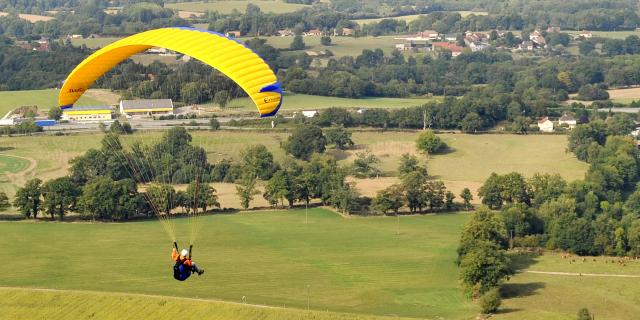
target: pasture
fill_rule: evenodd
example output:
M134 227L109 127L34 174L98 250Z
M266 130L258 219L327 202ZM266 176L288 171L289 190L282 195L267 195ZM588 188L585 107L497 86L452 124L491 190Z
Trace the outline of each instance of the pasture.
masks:
M402 42L399 40L394 40L394 38L403 36L381 36L377 37L369 36L364 37L332 36L332 44L329 46L323 46L320 42L321 37L315 36L307 36L303 37L306 46L305 50L309 50L318 52L324 50L330 50L337 58L345 56L356 56L362 53L363 49L368 49L373 50L380 47L387 55L394 50L396 41ZM288 49L294 37L283 37L273 36L271 37L263 37L268 43L276 48L284 49ZM246 40L251 38L241 38L241 40Z
M284 13L291 12L310 6L301 4L288 3L278 0L260 0L256 1L240 0L223 0L219 1L199 1L189 2L167 3L164 7L186 11L202 12L209 11L217 11L224 14L230 14L235 10L242 13L245 12L248 4L259 6L262 12Z
M41 110L46 112L50 108L57 105L58 94L59 90L57 89L42 89L40 90L8 91L0 91L0 117L1 117L16 108L22 106L36 106ZM106 102L91 97L93 90L89 90L86 94L82 96L78 102L78 105L94 105L103 104Z
M565 152L566 144L566 136L560 135L480 135L446 134L440 135L451 148L448 152L427 157L418 153L415 147L416 132L355 131L352 137L358 148L352 150L343 151L327 150L337 157L342 165L349 165L360 151L369 150L380 159L380 169L388 176L395 176L401 155L408 152L419 156L427 165L429 172L434 178L443 180L457 195L464 186L475 191L492 172L503 173L518 171L528 177L537 172L558 173L568 180L581 179L588 165L575 159L572 154ZM102 135L97 133L62 136L54 136L0 137L0 145L9 149L3 153L32 159L38 164L32 174L44 180L66 175L69 167L68 161L89 149L99 146ZM193 144L205 148L210 162L214 163L224 159L238 159L241 150L251 143L262 143L273 153L276 160L281 162L285 157L285 152L279 145L287 139L288 133L280 131L215 131L193 131ZM375 192L398 181L393 177L385 177L377 179L356 180L360 192L366 195L375 195ZM145 143L156 143L161 138L162 132L140 132L133 135L121 137L126 145L139 140ZM222 206L231 207L237 204L233 186L221 184L213 186L226 195L221 200ZM0 181L0 187L4 188L11 196L14 192L16 185ZM258 195L255 205L260 206L265 204Z
M538 257L514 257L515 261L519 264L522 270L510 279L503 287L503 311L497 314L494 318L507 320L562 319L574 319L579 308L586 307L594 314L596 319L635 319L640 311L640 293L636 284L640 281L640 261L629 261L621 265L619 258L603 257L584 257L570 256L563 258L564 254L548 252ZM547 274L531 273L528 271L543 272L563 272L572 273L577 275ZM621 275L635 276L635 278L618 277ZM606 276L595 276L586 274L597 274Z
M286 111L289 110L306 110L321 109L331 107L356 108L397 108L419 106L440 98L441 97L392 98L368 97L367 98L355 99L335 97L308 95L304 94L286 93L283 98L283 103L280 110ZM236 110L255 111L255 104L247 97L235 99L229 102L226 108ZM211 102L210 106L215 105Z
M183 283L177 283L171 276L170 244L157 221L126 223L32 223L24 222L0 223L1 243L9 256L20 256L11 272L0 274L0 285L13 287L100 291L211 299L241 302L244 295L247 303L301 309L323 310L364 314L457 319L470 317L477 313L477 307L463 297L458 284L454 260L459 233L469 215L455 214L401 217L399 227L395 217L361 218L345 219L333 212L322 209L309 209L309 223L305 225L305 210L296 210L209 216L202 218L202 229L194 248L194 260L208 271L202 277L195 276ZM187 219L177 219L177 228L186 239ZM159 303L150 306L150 312L158 312Z

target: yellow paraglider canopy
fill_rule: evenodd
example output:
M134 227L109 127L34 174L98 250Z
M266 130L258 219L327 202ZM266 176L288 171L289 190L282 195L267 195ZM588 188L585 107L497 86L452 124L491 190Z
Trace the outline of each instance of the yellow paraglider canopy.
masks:
M184 27L172 27L152 30L133 35L115 42L95 52L79 64L69 75L65 81L59 95L58 104L62 109L71 107L79 98L98 78L124 60L135 54L154 47L162 47L191 56L217 69L239 85L246 92L256 105L261 117L272 116L276 114L282 102L282 91L281 86L271 68L255 53L241 43L216 32Z

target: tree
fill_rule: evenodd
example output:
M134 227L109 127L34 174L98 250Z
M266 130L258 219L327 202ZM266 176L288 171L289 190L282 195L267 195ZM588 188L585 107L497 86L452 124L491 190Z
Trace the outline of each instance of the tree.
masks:
M501 195L501 180L500 176L493 172L490 176L478 190L478 194L482 199L482 204L486 205L492 209L500 209L503 203Z
M51 119L56 120L60 120L62 116L63 113L61 108L56 106L52 106L48 112L48 118Z
M343 150L354 145L354 143L351 138L352 133L348 131L341 127L334 128L329 128L325 130L326 142L329 144L334 144L336 149Z
M483 120L478 114L474 112L470 112L461 120L460 127L463 132L468 133L475 133L483 128Z
M426 177L419 171L413 171L403 176L401 185L405 195L406 203L412 213L420 211L427 206L428 200L426 196Z
M96 216L101 219L126 219L132 214L136 213L139 208L148 206L148 203L141 198L138 193L135 182L131 179L127 179L116 181L106 177L100 177L93 180L83 187L81 196L78 201L79 205L83 212L95 217ZM146 193L149 195L149 188ZM154 206L156 202L152 202ZM146 214L148 210L144 210Z
M355 177L362 178L370 178L379 176L381 172L379 168L378 169L379 159L375 155L368 151L366 152L357 153L356 156L357 156L353 163L353 173Z
M209 124L210 130L215 131L219 129L220 128L220 124L218 120L215 118L211 118L209 122Z
M578 46L579 47L579 51L581 55L588 55L595 50L596 47L594 41L590 40L584 40L580 42Z
M466 210L469 210L474 207L471 204L471 200L473 200L473 197L471 192L470 189L465 187L462 191L460 195L460 197L464 200L463 205Z
M305 48L305 44L303 39L301 35L295 35L290 45L290 50L304 50Z
M41 197L41 186L42 180L34 178L26 182L25 186L17 190L14 199L13 207L19 208L20 212L28 218L33 217L35 220L40 209Z
M398 169L399 175L402 176L411 172L417 171L421 171L424 176L427 176L427 171L426 167L420 165L419 161L417 157L408 153L406 153L401 156L400 163Z
M322 45L325 46L330 46L332 42L332 41L331 37L327 36L322 36L320 40Z
M460 239L460 244L457 250L459 257L463 256L469 251L476 247L478 242L482 242L483 241L494 244L500 248L506 248L508 243L507 238L507 231L505 223L500 215L491 211L485 207L481 207L473 213L472 218L465 226Z
M272 153L268 151L264 145L259 144L257 145L252 145L248 146L241 152L242 164L241 163L242 169L245 174L250 174L262 180L267 180L271 178L273 174L277 169L277 164L274 162Z
M581 87L578 91L577 99L582 100L590 101L601 100L605 100L609 99L609 93L604 89L596 85L586 84Z
M491 289L500 285L505 277L512 273L509 266L510 260L503 250L499 249L496 244L486 241L478 241L474 247L464 255L460 263L460 277L464 285L467 292L473 297L478 297L486 293Z
M161 212L170 217L172 210L176 208L178 204L176 200L176 192L172 185L163 183L153 183L147 187L146 192L147 196L156 209Z
M259 193L256 187L257 180L255 175L248 174L244 174L242 178L237 182L236 189L237 194L241 201L241 205L243 209L248 209L251 201L252 201L255 195Z
M401 186L397 185L393 185L377 192L376 196L373 200L373 209L384 214L390 211L397 215L399 210L404 204L404 199L403 190Z
M454 208L454 204L455 194L452 192L451 191L447 191L445 194L445 209L450 210Z
M431 154L436 153L445 148L446 146L436 134L431 130L426 130L421 133L418 137L416 144L418 149L426 153Z
M11 204L8 197L5 192L0 192L0 211L6 211L10 206L11 208Z
M213 100L214 103L218 104L219 107L224 109L229 101L230 96L228 91L224 90L220 90L215 93Z
M292 207L294 202L298 197L294 177L289 174L289 171L281 169L276 172L271 179L267 182L263 196L269 202L275 207L280 200L284 206L284 200L287 200L290 207Z
M519 134L527 134L528 131L530 126L531 122L530 118L522 116L517 116L514 120L512 124L512 131Z
M218 198L216 194L216 190L207 183L203 183L198 181L193 181L188 185L186 192L186 199L194 213L195 213L197 209L201 209L203 213L207 211L207 209L211 207L215 207L220 208L220 203L218 202ZM177 193L176 198L177 200Z
M62 221L65 213L73 208L77 202L77 200L81 194L81 190L72 181L70 177L62 177L56 179L50 180L43 184L42 188L42 192L44 199L43 205L46 211L51 215L51 219L54 220L54 215L57 214Z
M299 159L308 160L314 152L319 153L323 153L325 150L326 140L320 127L312 125L302 125L297 127L296 127L288 139L285 145L285 151L290 154Z
M492 288L483 295L481 297L479 301L482 313L487 314L491 313L496 312L501 304L501 300L500 295L499 288Z

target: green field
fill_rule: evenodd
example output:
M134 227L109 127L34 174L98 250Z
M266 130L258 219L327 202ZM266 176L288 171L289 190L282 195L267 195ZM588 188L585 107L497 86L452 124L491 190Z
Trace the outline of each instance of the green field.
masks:
M274 320L315 319L330 320L369 320L400 319L396 317L382 317L370 315L348 314L310 310L312 311L279 307L268 307L249 305L212 300L129 294L82 291L56 291L19 288L12 288L0 287L0 308L3 312L2 317L9 316L19 319L118 319L154 319L154 320L183 318L188 314L188 318L238 320L251 319ZM78 301L83 301L80 308Z
M594 37L612 38L615 39L623 39L631 35L633 35L640 36L640 32L638 31L591 31ZM562 31L573 35L577 35L582 31L572 31L566 30L568 31Z
M0 174L11 173L16 173L24 170L28 168L31 162L25 159L12 156L8 156L0 153Z
M595 319L636 319L640 311L640 291L637 285L639 278L606 277L555 275L524 273L519 273L510 279L503 287L503 294L507 297L503 301L503 311L497 315L495 319L516 320L557 319L575 319L577 311L582 307L586 307L595 314ZM522 265L527 267L524 271L584 273L640 276L640 260L626 262L624 266L618 263L619 258L601 257L588 257L584 259L580 257L562 258L561 254L547 253L539 258L520 258L515 261L525 261Z
M310 6L299 4L284 3L286 2L276 0L272 1L264 0L253 1L241 0L224 0L220 1L198 1L190 2L168 3L164 7L187 11L195 11L199 12L210 11L217 11L224 14L228 14L236 10L240 12L244 12L248 4L257 5L263 12L284 13L291 12Z
M529 176L537 172L559 173L566 179L571 180L581 178L588 167L586 163L578 161L572 154L565 152L566 144L566 136L560 135L482 135L442 134L442 138L451 148L450 152L425 158L430 174L436 178L457 183L470 188L478 187L492 172L505 173L517 171ZM98 147L102 134L95 133L64 136L50 136L0 137L0 145L10 149L3 153L34 159L37 163L35 175L45 180L61 176L67 174L69 160L93 147ZM258 143L263 144L273 153L276 160L283 161L285 154L279 143L286 141L288 134L280 131L271 132L235 131L193 131L193 144L203 147L208 152L209 161L214 162L227 158L238 158L240 151L248 145ZM328 151L335 154L343 165L349 165L357 153L367 148L381 160L380 167L385 172L395 174L401 155L406 152L418 154L414 146L418 132L388 132L367 131L353 133L353 139L360 149L345 151ZM147 143L158 142L163 132L142 132L123 137L125 144L140 139ZM0 187L11 195L14 191L15 185L0 181Z
M364 37L344 37L342 36L332 37L332 46L324 46L320 44L320 37L311 36L307 36L303 38L306 46L306 50L310 50L318 52L327 49L331 51L335 57L350 56L356 56L362 53L362 50L367 49L373 50L379 48L388 54L395 49L395 42L399 43L402 41L393 39L402 36L384 36L374 37L370 36ZM264 37L269 44L277 48L285 49L289 47L294 37L281 37L274 36L270 37ZM250 38L240 38L243 40Z
M309 110L320 109L330 107L359 108L396 108L418 106L422 105L428 102L440 99L440 97L428 98L371 98L355 99L299 94L285 93L283 99L283 103L280 110ZM227 106L227 108L238 110L242 110L255 111L255 106L249 97L232 100Z
M79 46L84 45L89 48L98 49L96 48L101 48L111 43L121 39L123 37L102 37L98 38L79 38L71 39L71 43L75 46Z
M40 90L8 91L0 91L0 118L8 112L20 106L38 106L38 108L45 111L53 106L57 106L58 89L44 89ZM90 98L85 95L83 95L78 102L78 105L94 105L103 103L103 102Z
M400 236L396 235L396 219L392 217L345 219L332 212L322 209L312 209L309 213L309 223L305 224L304 210L277 212L210 216L202 219L203 227L194 250L195 261L208 271L201 277L196 276L181 284L171 278L170 244L157 221L120 224L0 222L0 245L4 247L6 255L18 257L11 271L0 274L0 284L11 287L44 288L134 293L223 300L238 302L245 296L247 303L304 309L309 301L311 309L366 314L456 319L469 318L477 313L477 306L463 298L458 284L455 263L455 250L462 225L468 218L467 214L402 217L400 223ZM187 219L176 221L186 239ZM162 305L149 305L150 313Z

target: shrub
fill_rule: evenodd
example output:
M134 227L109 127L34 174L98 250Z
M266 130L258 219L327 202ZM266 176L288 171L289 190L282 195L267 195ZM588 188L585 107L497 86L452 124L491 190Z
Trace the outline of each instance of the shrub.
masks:
M495 287L483 295L479 300L479 304L481 308L482 313L486 314L496 312L501 304L501 300L499 291L499 287Z

